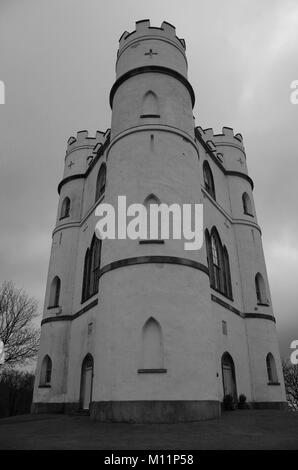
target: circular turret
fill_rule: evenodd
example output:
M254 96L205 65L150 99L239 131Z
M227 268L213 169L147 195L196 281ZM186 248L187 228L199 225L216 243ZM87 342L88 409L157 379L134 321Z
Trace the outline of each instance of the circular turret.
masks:
M175 27L167 22L163 22L161 27L152 27L149 20L136 21L136 30L130 33L124 32L119 41L119 48L117 56L116 71L116 79L133 68L152 66L160 66L174 70L187 77L187 60L185 54L185 43L184 39L179 39L176 35Z
M136 23L136 30L130 34L126 32L121 36L116 69L116 80L110 92L110 104L113 110L112 119L112 138L125 130L138 126L144 126L150 124L166 125L183 131L193 137L194 130L192 109L195 101L195 96L192 88L187 79L187 64L185 54L185 42L176 36L174 27L165 21L160 28L151 27L148 19Z

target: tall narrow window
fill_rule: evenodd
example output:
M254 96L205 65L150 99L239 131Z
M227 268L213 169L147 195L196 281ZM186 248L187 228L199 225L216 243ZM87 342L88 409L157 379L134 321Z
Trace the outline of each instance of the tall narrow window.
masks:
M55 276L51 283L50 290L49 307L58 307L59 305L60 292L61 286L61 282L59 277L57 276Z
M48 355L46 355L42 361L40 379L40 385L45 385L49 386L51 382L52 368L52 361Z
M60 219L62 219L68 217L69 217L70 213L70 199L71 198L67 197L63 200L61 208Z
M207 254L207 259L209 271L210 281L210 285L213 286L214 284L214 277L213 268L212 255L211 242L211 238L208 230L206 228L205 233L206 248Z
M208 266L209 270L210 282L211 287L217 290L228 298L232 299L232 287L229 258L228 252L225 246L222 245L220 238L217 231L214 226L211 231L211 236L206 228L205 232L205 236L207 256Z
M257 301L258 303L268 305L269 302L268 301L265 283L263 277L260 273L257 273L255 277L255 285Z
M101 251L102 241L100 240L94 235L91 244L90 248L88 248L85 255L84 264L83 280L82 291L82 303L90 297L98 292L98 288L100 269Z
M104 163L102 163L97 177L96 188L95 202L103 195L105 191L106 181L106 164Z
M90 276L90 251L89 247L86 251L84 262L83 282L82 291L82 301L85 301L89 296Z
M221 290L222 266L220 243L219 238L218 238L216 233L212 233L211 238L212 261L213 266L214 278L215 288L219 290Z
M152 219L150 215L151 213L151 206L155 205L159 206L161 203L160 199L155 195L151 192L144 200L143 204L146 208L147 212L147 240L143 241L142 239L140 243L165 243L161 236L161 214L153 212Z
M142 112L141 116L142 118L149 117L160 117L158 100L157 96L154 92L150 90L144 96L142 106Z
M266 358L267 373L268 377L268 382L271 383L278 383L278 379L276 367L275 360L272 354L270 353L269 352Z
M92 400L93 375L94 361L92 355L88 353L85 357L82 364L81 373L80 401L80 405L81 409L85 410L89 410L90 404Z
M248 194L245 191L242 196L243 210L245 214L249 215L253 215L252 208L251 200Z
M163 368L163 348L162 333L160 325L155 319L151 317L145 324L143 328L143 368L148 370L161 369Z
M213 199L216 199L215 190L215 188L213 176L209 163L205 160L203 164L203 165L204 185L207 192L211 195Z
M223 354L221 362L222 366L223 389L224 395L224 396L228 395L232 395L232 398L233 396L235 402L237 402L237 393L236 378L234 362L231 356L228 352L227 352Z
M227 297L232 298L232 291L231 278L230 269L229 256L226 247L224 247L223 250L223 263L224 267L223 271L224 275L224 291Z
M90 253L90 295L93 295L98 292L99 271L100 267L101 247L101 240L100 240L95 236L94 236L91 244Z

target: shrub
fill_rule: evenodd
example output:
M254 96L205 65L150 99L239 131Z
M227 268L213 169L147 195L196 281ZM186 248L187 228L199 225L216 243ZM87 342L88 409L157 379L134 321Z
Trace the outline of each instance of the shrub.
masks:
M231 394L227 394L226 396L225 394L223 401L223 405L225 410L233 410L235 409L234 400L233 396Z
M246 402L247 398L244 394L240 394L239 396L238 407L240 409L248 409L249 407L247 403Z
M247 399L247 398L244 394L240 394L239 397L239 404L245 404Z

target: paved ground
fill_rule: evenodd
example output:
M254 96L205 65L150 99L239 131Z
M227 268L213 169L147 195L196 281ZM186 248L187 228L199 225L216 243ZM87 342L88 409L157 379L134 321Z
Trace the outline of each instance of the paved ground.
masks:
M298 449L298 413L286 411L250 410L238 410L231 412L225 412L220 419L194 423L168 424L157 425L153 424L143 425L107 423L99 423L91 421L89 417L58 415L26 415L10 418L0 419L0 449L100 449L109 450L162 449L251 449Z

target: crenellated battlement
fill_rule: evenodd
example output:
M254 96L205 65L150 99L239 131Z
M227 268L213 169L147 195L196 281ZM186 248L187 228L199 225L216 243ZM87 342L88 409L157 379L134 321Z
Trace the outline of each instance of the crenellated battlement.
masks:
M100 131L96 131L95 138L88 135L88 130L84 130L78 131L76 137L72 136L68 139L66 155L78 148L93 148L99 144L103 145L110 131L110 128L104 132Z
M239 133L234 134L234 130L232 128L223 126L222 133L218 134L214 134L213 128L202 129L200 126L196 128L200 135L207 144L212 147L212 145L216 146L225 145L233 145L238 147L244 151L243 136Z
M135 22L136 29L130 33L126 31L122 34L119 40L119 47L118 56L122 48L128 45L127 44L138 40L145 36L149 36L158 38L162 39L166 39L176 43L177 46L184 51L186 50L185 40L177 37L176 34L176 28L168 22L164 21L160 27L156 27L150 26L150 19L146 19Z

